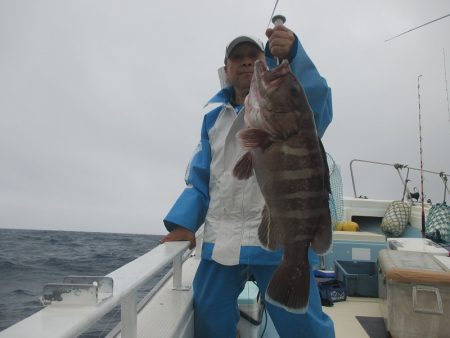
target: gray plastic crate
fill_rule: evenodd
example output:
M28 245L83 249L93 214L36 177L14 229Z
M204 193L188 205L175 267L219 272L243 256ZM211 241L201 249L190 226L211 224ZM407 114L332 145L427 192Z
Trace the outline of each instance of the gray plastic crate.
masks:
M340 281L344 282L347 296L366 297L378 297L378 269L375 262L367 261L345 261L337 260L335 263L336 279Z

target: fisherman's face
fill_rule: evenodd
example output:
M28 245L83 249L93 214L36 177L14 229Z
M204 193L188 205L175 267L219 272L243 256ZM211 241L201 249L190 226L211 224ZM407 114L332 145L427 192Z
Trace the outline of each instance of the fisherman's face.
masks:
M233 86L239 89L244 90L249 88L254 69L254 64L256 60L261 60L265 65L265 58L264 53L259 50L254 44L245 42L238 45L234 48L226 62L225 69L228 79Z

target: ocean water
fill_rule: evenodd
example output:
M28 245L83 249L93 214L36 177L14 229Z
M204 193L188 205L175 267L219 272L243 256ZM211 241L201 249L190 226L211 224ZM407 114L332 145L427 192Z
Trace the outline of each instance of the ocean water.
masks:
M42 309L39 297L45 284L62 282L63 277L70 275L106 275L157 246L161 236L126 234L62 231L29 230L0 229L0 331ZM86 338L103 337L120 321L120 308L117 307L80 337ZM139 300L146 294L168 270L168 267L141 289L138 294Z

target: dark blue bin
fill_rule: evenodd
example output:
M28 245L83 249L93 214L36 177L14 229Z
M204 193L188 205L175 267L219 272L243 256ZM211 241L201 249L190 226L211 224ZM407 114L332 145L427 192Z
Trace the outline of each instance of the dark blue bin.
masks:
M344 283L347 295L347 296L366 297L378 297L378 270L375 262L367 261L345 261L337 260L335 263L336 279Z

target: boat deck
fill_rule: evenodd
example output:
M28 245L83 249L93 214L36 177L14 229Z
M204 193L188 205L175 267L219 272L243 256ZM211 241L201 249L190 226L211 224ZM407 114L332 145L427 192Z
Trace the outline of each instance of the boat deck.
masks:
M347 297L346 301L336 303L331 307L323 307L324 312L328 314L332 319L334 323L336 338L363 338L367 337L372 338L382 338L387 337L386 331L380 310L379 302L379 298Z
M152 300L139 312L138 317L137 337L148 337L148 331L159 337L175 337L177 332L193 332L192 310L192 290L184 291L173 291L172 286L172 278L169 278ZM324 312L332 318L335 328L336 338L385 338L385 331L378 298L348 297L346 301L334 303L333 307L323 307ZM183 265L183 278L188 286L191 282L195 273L199 260L191 256ZM278 337L270 320L263 337ZM107 338L121 338L120 331L115 334L110 334ZM241 337L253 336L250 332L246 332L242 328ZM356 317L366 321L364 327ZM253 327L252 331L261 331ZM174 321L174 317L180 319ZM189 326L183 328L179 326Z

